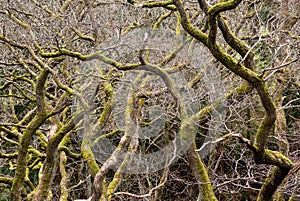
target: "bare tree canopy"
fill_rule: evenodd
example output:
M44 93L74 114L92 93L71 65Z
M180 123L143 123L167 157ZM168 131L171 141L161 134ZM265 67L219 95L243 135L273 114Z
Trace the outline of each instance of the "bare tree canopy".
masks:
M118 200L183 200L190 201L245 200L268 201L300 200L300 19L300 2L296 0L268 0L264 1L248 0L149 0L63 0L57 1L35 0L23 1L1 0L0 5L0 113L0 201L87 200L91 201Z

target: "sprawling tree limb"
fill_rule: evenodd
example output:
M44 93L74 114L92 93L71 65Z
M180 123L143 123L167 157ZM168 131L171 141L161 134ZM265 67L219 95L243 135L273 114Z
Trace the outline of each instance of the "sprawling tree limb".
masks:
M48 138L48 144L46 152L46 156L47 155L42 174L39 184L37 187L33 200L36 201L42 200L46 200L49 191L56 171L57 161L58 146L67 133L73 129L75 125L74 122L76 117L75 116L69 120L65 125L60 128L56 128L59 126L55 124L53 125L54 133L50 134Z
M11 200L14 201L21 201L21 193L26 171L27 159L28 148L33 136L35 132L44 122L48 117L45 106L44 93L44 85L46 81L47 77L49 73L47 70L42 70L37 80L36 92L37 106L37 112L34 118L33 119L26 128L20 140L20 144L18 152L19 153L17 161L17 167L11 190Z
M124 199L128 196L138 199L160 200L167 199L180 200L184 195L186 199L211 200L280 200L288 196L292 199L298 196L297 172L299 168L298 157L299 143L297 137L299 122L299 77L297 73L299 28L295 26L299 20L299 4L296 0L270 1L244 1L238 0L204 1L162 0L156 1L138 0L95 2L88 0L66 0L61 3L53 2L48 4L34 0L24 4L19 1L8 1L0 5L0 32L0 110L2 114L0 118L0 197L18 201L22 199L33 200L74 199L86 197L96 200ZM147 155L161 151L171 143L172 149L163 160L168 160L163 169L138 175L124 173L131 167L131 156L136 152ZM106 161L97 160L98 152L93 149L103 139L110 141L118 147L104 148ZM225 97L226 116L218 110L220 104L219 97ZM207 158L201 158L199 152L209 147L211 151ZM132 90L127 98L128 83L134 84ZM96 83L95 93L88 89ZM212 139L212 131L221 137ZM214 79L217 72L221 80ZM254 167L253 160L261 166ZM221 119L214 119L217 115L222 115ZM156 130L152 134L147 128ZM131 82L136 75L137 82ZM165 107L163 112L159 106Z
M258 163L274 164L285 169L284 171L279 169L276 172L283 175L288 173L288 170L292 168L293 164L285 157L280 152L276 153L272 151L265 150L267 139L274 125L276 117L276 109L268 91L268 89L263 79L253 71L253 53L248 53L249 49L242 43L238 39L234 40L235 38L224 21L219 15L219 13L235 8L242 1L231 1L218 3L209 8L205 1L199 1L201 6L208 16L209 28L209 33L207 37L193 26L189 21L186 15L181 0L175 0L174 2L180 14L182 19L181 23L185 30L191 35L200 41L209 48L214 57L226 67L250 83L255 88L259 95L266 112L260 126L257 131L254 147L255 147L255 158ZM226 54L216 42L217 30L218 25L217 22L218 22L226 41L243 56L247 57L250 56L245 63L248 69L233 59L230 55ZM276 187L280 184L279 181L283 181L278 178Z
M82 55L81 53L68 50L64 48L62 48L58 51L53 53L45 53L40 47L40 53L43 58L53 58L57 57L64 56L64 55L76 58L83 61L88 60L92 60L97 59L102 61L115 67L120 70L131 70L141 65L139 64L127 64L123 65L115 60L112 59L101 54L101 52L95 52L88 55Z

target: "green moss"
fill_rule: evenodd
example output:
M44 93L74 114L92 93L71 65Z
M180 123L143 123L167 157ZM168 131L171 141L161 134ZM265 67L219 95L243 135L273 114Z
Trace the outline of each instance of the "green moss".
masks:
M69 178L69 175L65 168L65 166L67 162L67 157L64 151L60 153L60 158L59 167L60 173L62 177L60 184L61 192L60 201L68 201L68 195L69 195L67 187L67 183Z
M202 196L201 195L202 199L203 200L217 201L217 197L216 199L210 180L208 176L207 170L203 163L202 162L199 155L196 151L196 146L194 142L191 147L189 149L187 153L187 157L189 162L189 164L193 172L197 179L200 184L199 185L200 189L199 190Z
M163 23L161 22L172 14L172 12L170 11L160 16L156 22L154 24L152 29L154 30L152 31L156 31L161 23Z
M293 162L288 158L281 153L277 151L274 151L266 149L265 152L265 156L266 158L270 163L280 167L289 169L293 167Z
M119 170L114 174L114 178L113 179L109 184L107 188L107 193L108 199L106 200L110 201L112 198L114 193L118 186L120 182L122 177L122 173L121 170Z
M207 13L212 15L216 15L220 13L221 12L232 9L236 8L236 6L242 1L240 0L233 0L229 1L223 2L225 1L223 1L214 5L209 8Z
M208 36L192 25L189 20L184 9L183 4L181 0L178 0L174 1L174 3L176 6L176 7L180 14L180 19L179 17L182 26L185 30L186 31L192 36L201 42L205 45L207 46L208 44Z
M83 141L81 150L82 152L82 156L86 161L87 159L87 162L89 169L91 172L93 176L93 177L98 173L100 169L94 157L94 155L88 144L88 142L84 142Z
M25 178L26 172L27 160L26 162L28 152L28 148L34 134L37 129L43 124L47 117L47 113L39 113L41 114L37 114L29 124L25 130L20 141L20 144L18 153L19 153L17 161L17 170L16 170L12 186L11 193L11 200L14 201L21 201L21 192L23 183Z
M182 120L181 122L180 131L179 131L182 144L186 144L188 147L194 139L197 132L196 121L197 120L195 116L192 117L187 119Z

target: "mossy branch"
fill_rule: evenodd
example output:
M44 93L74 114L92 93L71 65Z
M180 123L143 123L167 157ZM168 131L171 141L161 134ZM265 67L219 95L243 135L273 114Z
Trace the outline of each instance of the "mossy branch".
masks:
M162 61L160 62L158 66L161 67L165 65L171 61L172 59L176 57L176 56L185 46L186 45L190 42L191 42L192 38L193 37L190 37L184 41L181 42L174 50L164 57Z
M62 177L60 184L61 190L60 201L68 201L69 191L68 193L67 184L70 176L66 170L65 166L67 162L67 156L65 152L61 152L59 158L60 159L59 164L59 170Z
M98 126L101 130L104 127L110 115L115 104L115 92L114 92L111 84L107 82L105 82L102 84L108 100L107 101L105 104L104 108L98 120Z
M38 79L36 86L36 94L37 112L40 113L45 113L46 107L45 109L46 102L45 104L44 94L44 90L45 86L44 86L49 73L50 72L46 70L42 70Z
M222 11L226 8L231 8L238 5L239 1L231 1L231 5L227 5L223 8L213 7L208 10L209 20L209 41L208 46L211 52L215 58L219 61L227 68L242 78L250 82L257 91L260 97L262 103L266 112L265 116L261 123L256 135L256 140L255 144L259 149L259 150L263 152L268 136L271 130L274 125L276 117L276 110L273 102L268 91L268 89L264 81L258 74L242 65L238 62L231 56L225 53L221 48L216 42L217 26L217 16L218 12ZM216 11L213 10L216 9Z
M177 9L180 14L180 21L182 26L185 30L186 31L192 36L201 42L205 45L207 46L208 44L208 36L202 32L194 26L193 26L188 18L181 0L174 0L174 4L175 4Z
M10 139L10 137L21 138L22 134L13 130L8 129L4 126L0 125L0 131L1 131L5 132L8 136Z
M100 60L105 63L113 66L120 70L131 70L136 68L141 65L139 64L126 64L124 65L120 63L115 60L105 56L99 51L86 55L84 55L78 52L67 50L69 49L62 48L55 52L47 53L44 52L40 46L36 43L35 44L36 46L39 50L41 57L46 58L54 58L64 56L68 56L76 58L83 61L90 60L96 60L94 59Z
M207 170L200 157L196 150L196 145L194 142L191 147L188 150L186 154L187 159L194 174L199 182L200 187L200 193L203 200L217 201L218 200L215 196L208 174Z
M165 8L173 11L177 9L176 8L173 4L173 1L172 0L168 0L159 2L153 1L144 2L142 3L135 0L127 0L127 2L128 2L134 6L137 7L146 8L163 7Z
M275 167L268 176L265 180L265 181L259 192L258 197L256 201L269 201L273 200L272 197L274 194L279 185L281 184L287 174L288 174L289 170L287 169L276 167Z
M2 35L0 35L0 40L14 47L21 49L27 49L27 48L24 44L20 44L13 40L11 40Z
M61 151L65 152L65 154L69 157L76 159L80 159L82 156L82 154L80 153L75 153L71 151L68 147L64 146L60 146L58 150L59 152L63 152Z
M233 0L224 2L223 1L216 4L209 8L207 12L208 15L213 15L211 16L215 17L220 13L228 10L235 9L239 4L242 0Z
M10 18L11 19L19 25L26 29L31 29L31 27L26 23L22 21L18 18L10 11L6 10L5 12Z
M254 152L255 156L255 161L258 163L274 165L281 168L289 170L290 169L294 166L293 162L288 158L281 153L281 152L269 150L270 149L265 149L264 153L262 154L261 154L259 149L256 149L258 148L254 146L254 147L256 150L256 152Z
M156 22L154 24L152 29L154 30L152 31L156 31L161 23L162 23L164 19L168 18L173 12L171 11L168 12L160 16Z
M18 155L17 151L16 153L4 153L0 152L0 158L10 158L10 159L12 158L16 158Z
M218 25L227 43L243 57L245 57L244 62L246 67L252 70L254 70L255 66L254 61L254 54L249 48L243 41L236 37L229 27L229 26L227 22L223 17L219 17L218 20Z
M67 134L68 133L75 127L74 121L77 116L75 114L72 118L61 127L58 126L54 120L52 127L52 128L54 132L53 136L49 135L48 144L46 151L46 161L45 161L43 170L41 178L34 196L34 200L46 200L49 190L50 186L52 183L55 174L54 173L56 169L57 158L58 148L59 145Z
M0 176L0 183L2 183L6 184L11 185L13 181L13 179L11 178Z
M125 132L118 145L114 151L111 155L104 163L101 167L100 169L95 176L94 185L94 190L91 200L99 200L101 194L103 189L103 181L105 177L106 174L113 165L116 164L117 160L117 158L122 149L124 149L124 148L130 137L128 134L128 132Z
M41 70L39 77L37 78L36 93L36 97L38 106L37 113L35 116L28 125L24 131L22 136L20 140L20 144L18 152L19 154L17 160L17 167L13 181L12 187L11 190L11 201L21 201L21 196L22 186L26 175L27 157L29 144L31 143L33 135L34 135L36 130L41 126L48 117L47 113L45 109L44 90L44 85L46 81L46 79L48 75L48 71L44 70L42 72Z

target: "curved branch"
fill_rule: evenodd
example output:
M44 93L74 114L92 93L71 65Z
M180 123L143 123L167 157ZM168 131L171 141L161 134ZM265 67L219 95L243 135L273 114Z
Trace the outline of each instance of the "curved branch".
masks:
M46 53L36 44L40 52L41 57L46 58L54 58L62 56L68 56L76 58L83 61L90 60L95 60L95 59L103 61L105 63L113 66L120 70L131 70L141 65L139 64L126 64L124 65L111 58L107 57L100 53L100 51L89 54L88 55L84 55L78 52L74 52L64 48L61 48L59 51L50 53Z
M63 152L61 151L65 152L65 154L69 157L76 159L80 159L82 156L82 154L80 153L73 153L68 147L64 146L60 146L58 150L59 152Z
M127 2L135 6L135 7L150 8L159 7L163 7L170 10L176 10L176 8L173 4L173 1L172 0L168 0L159 2L153 1L145 2L141 3L134 0L127 0Z
M37 79L36 91L37 107L37 113L26 128L21 138L18 152L19 154L17 160L17 167L13 181L12 187L11 190L11 200L14 201L21 201L21 195L22 187L25 177L26 173L27 157L29 144L31 143L33 135L34 135L36 130L41 126L48 117L47 113L45 109L44 94L44 85L49 72L43 69L40 73L39 77Z
M46 200L49 189L55 175L54 173L56 170L57 157L58 149L59 144L67 134L69 132L75 127L74 121L76 117L75 114L70 120L55 133L52 135L54 136L49 136L49 140L48 145L46 151L46 160L44 166L42 175L36 191L34 196L34 200ZM56 130L57 125L54 125L54 131Z
M174 0L174 4L175 4L177 9L180 14L180 21L182 26L185 30L186 31L192 36L201 42L205 45L207 46L208 44L208 39L207 35L202 32L194 26L193 26L188 18L183 6L182 1L180 0Z
M209 8L207 12L208 14L215 18L219 13L229 10L234 9L239 5L239 2L240 4L242 0L230 0L232 1L220 2L218 3Z

